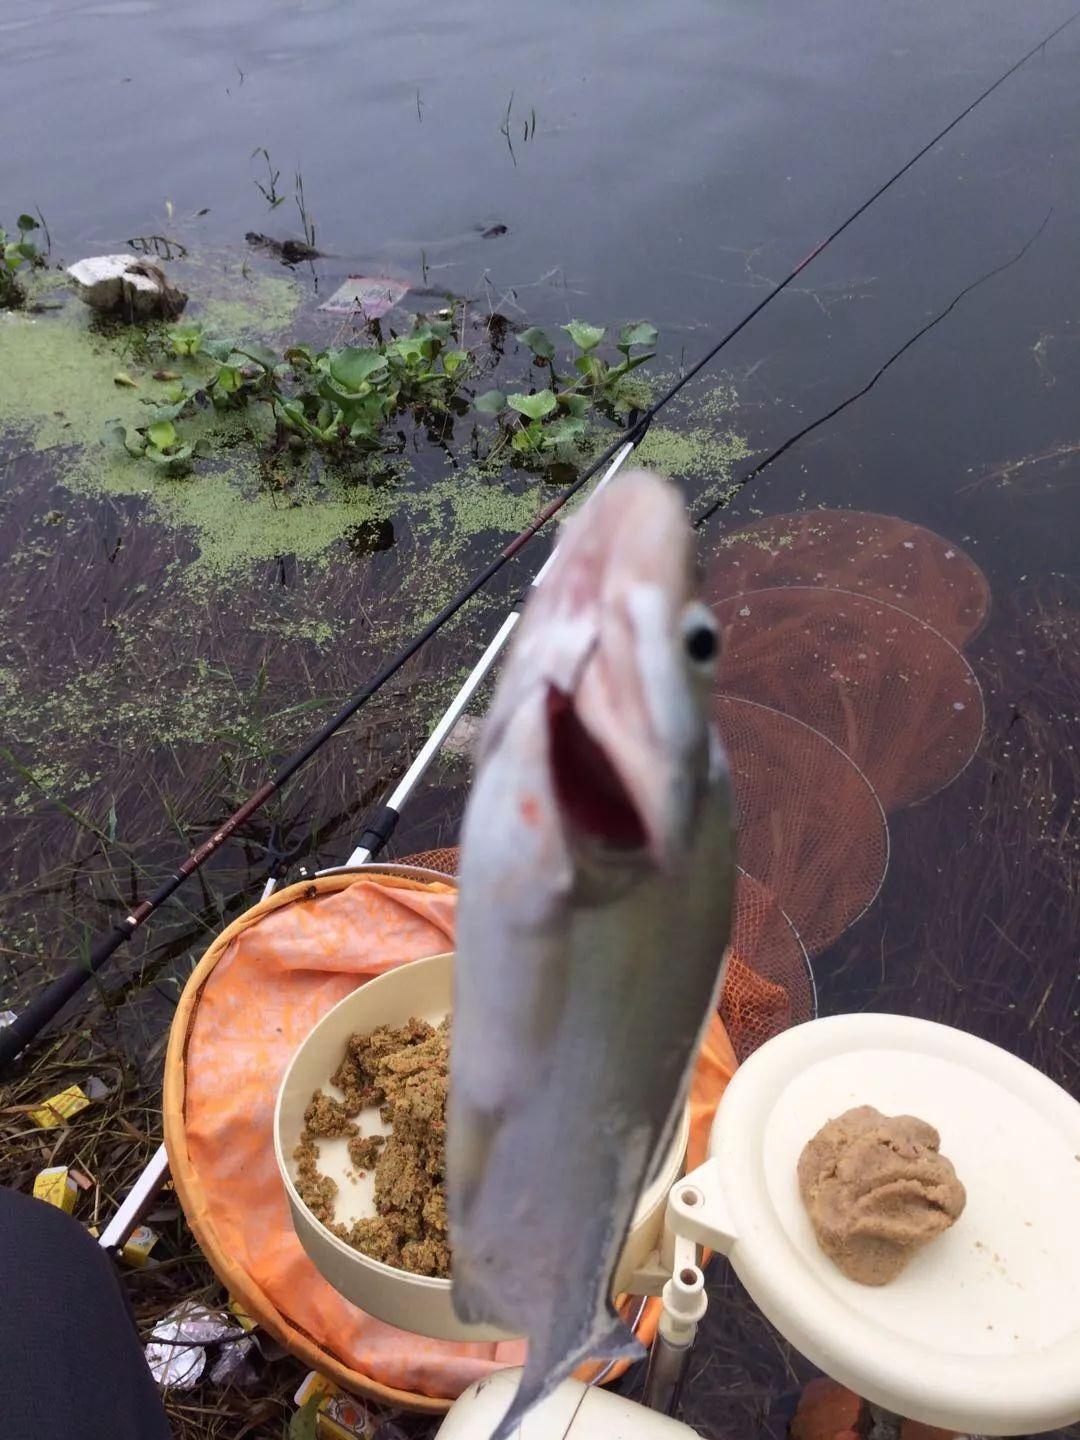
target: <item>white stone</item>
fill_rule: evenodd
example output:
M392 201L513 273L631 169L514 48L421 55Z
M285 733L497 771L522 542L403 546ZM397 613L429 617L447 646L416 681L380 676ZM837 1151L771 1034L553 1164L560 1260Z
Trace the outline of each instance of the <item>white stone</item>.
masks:
M170 284L159 265L132 255L109 255L86 258L69 267L67 272L76 283L81 298L94 309L104 313L116 313L133 320L176 317L187 303L187 294Z

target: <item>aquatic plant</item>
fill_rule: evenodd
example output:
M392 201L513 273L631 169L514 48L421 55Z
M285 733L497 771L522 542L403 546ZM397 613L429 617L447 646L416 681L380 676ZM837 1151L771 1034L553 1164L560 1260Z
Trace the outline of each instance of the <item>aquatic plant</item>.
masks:
M26 213L17 216L17 239L0 227L0 308L14 308L22 305L25 299L25 291L18 278L19 271L44 266L45 260L37 245L28 237L41 227L38 221Z
M535 363L550 370L552 387L529 394L506 394L496 389L476 398L474 408L482 413L496 416L512 450L528 462L547 463L585 437L588 415L594 407L614 418L633 410L639 398L625 382L630 373L654 357L658 331L649 321L623 325L615 346L623 358L614 364L596 354L607 330L576 319L562 327L570 336L578 352L571 363L579 378L557 390L560 383L555 367L556 347L546 331L532 326L518 336L533 354Z
M253 176L253 183L263 196L272 210L282 203L285 197L277 191L277 182L280 177L280 171L274 169L268 150L260 146L252 151L251 159L261 155L265 161L267 172L267 180L265 184Z
M298 343L280 351L253 341L224 338L198 323L172 324L149 338L176 368L157 368L153 377L167 387L143 402L152 408L146 425L113 427L111 432L129 455L149 459L174 476L188 473L199 450L175 427L203 410L240 411L257 404L267 405L273 420L273 447L278 450L312 447L339 455L400 449L408 437L397 421L409 415L440 443L448 442L456 418L493 416L500 427L493 445L484 447L481 430L473 428L473 458L494 459L505 446L520 465L541 470L568 458L586 440L589 418L595 411L617 420L637 403L627 392L626 377L653 357L658 331L646 321L623 326L614 345L622 359L611 361L597 354L606 329L575 320L563 327L575 345L565 378L559 378L554 339L536 326L519 335L536 368L547 369L551 383L542 389L468 393L467 382L479 373L497 368L502 360L501 343L482 358L458 335L452 311L414 318L410 331L385 338L376 326L364 342L320 349ZM157 424L168 424L176 433L159 445L149 432Z
M177 478L189 473L195 456L207 453L204 441L184 442L170 419L158 419L139 427L125 426L118 422L113 428L113 435L133 457L145 458L160 467L163 473Z

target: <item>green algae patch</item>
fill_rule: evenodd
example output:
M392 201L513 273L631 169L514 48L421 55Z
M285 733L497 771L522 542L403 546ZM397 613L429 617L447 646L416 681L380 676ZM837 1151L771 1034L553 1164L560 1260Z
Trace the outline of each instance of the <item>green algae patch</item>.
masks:
M699 426L683 429L675 429L653 424L636 451L635 460L642 465L654 467L665 474L705 480L727 478L734 464L749 457L752 452L745 438L733 430L719 431Z
M129 424L145 423L147 408L140 400L160 394L164 387L150 380L134 389L117 383L114 377L131 369L134 337L143 333L118 330L107 334L94 329L88 313L69 305L57 314L39 316L16 312L0 314L0 429L25 432L35 450L72 445L99 445L110 418Z
M238 574L253 564L287 552L302 560L315 560L358 524L387 515L389 499L361 483L349 485L330 476L307 479L280 489L268 483L257 452L273 432L268 407L251 407L243 413L204 411L185 423L185 433L209 440L216 460L183 479L167 478L104 438L113 422L133 426L146 423L148 407L143 400L161 403L165 385L152 379L153 363L145 357L145 334L124 328L101 330L81 308L70 306L53 316L10 314L0 317L0 431L14 432L30 450L58 452L53 478L74 494L136 497L145 501L152 519L189 533L198 553L190 568L195 581ZM120 374L136 381L134 387L116 381Z
M189 568L190 578L196 582L208 576L223 580L241 573L254 564L287 554L306 562L323 562L332 546L361 524L389 516L393 506L381 495L361 487L348 488L333 483L295 486L277 494L253 483L242 465L231 469L202 471L185 479L154 482L154 507L171 525L192 531L200 552Z
M269 338L278 336L294 325L303 300L302 291L295 281L285 277L250 272L247 276L232 280L230 293L219 297L212 297L190 305L188 316L201 321L210 329L224 336L241 338Z

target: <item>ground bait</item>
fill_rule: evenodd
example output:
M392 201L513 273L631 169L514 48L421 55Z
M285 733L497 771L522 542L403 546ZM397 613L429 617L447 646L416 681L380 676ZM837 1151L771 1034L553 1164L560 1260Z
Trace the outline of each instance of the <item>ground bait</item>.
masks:
M449 1022L435 1027L414 1017L401 1027L382 1026L367 1035L353 1034L331 1081L344 1095L340 1102L319 1089L305 1112L305 1130L293 1156L298 1161L297 1190L314 1215L347 1243L371 1257L412 1273L444 1277L450 1274L445 1178L446 1101L449 1047ZM347 1138L350 1161L360 1171L374 1170L376 1215L345 1225L335 1219L336 1182L318 1172L319 1138ZM365 1107L379 1105L381 1118L391 1126L391 1135L362 1135L355 1119Z

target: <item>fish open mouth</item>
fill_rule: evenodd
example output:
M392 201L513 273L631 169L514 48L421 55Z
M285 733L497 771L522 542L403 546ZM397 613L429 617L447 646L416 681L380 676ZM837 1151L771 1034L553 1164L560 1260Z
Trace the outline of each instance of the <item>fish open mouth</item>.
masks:
M605 750L589 733L577 715L572 696L549 684L546 707L549 736L549 758L554 789L560 808L571 823L584 834L615 848L629 850L644 849L647 844L647 833L641 814Z

